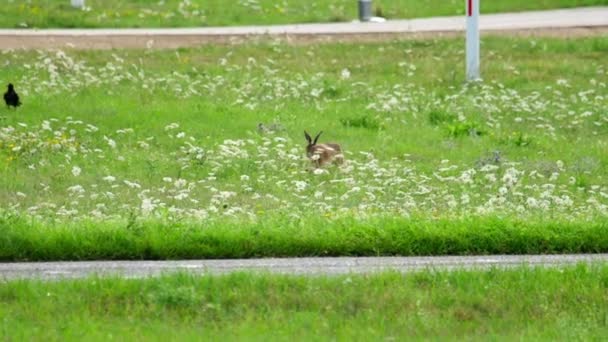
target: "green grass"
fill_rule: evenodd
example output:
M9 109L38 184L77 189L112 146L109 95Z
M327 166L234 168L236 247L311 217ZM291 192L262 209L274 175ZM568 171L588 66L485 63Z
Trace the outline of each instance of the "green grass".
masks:
M258 223L220 222L192 224L146 222L118 224L81 223L75 224L33 224L19 220L0 220L0 261L92 260L195 259L326 256L447 255L583 253L608 253L607 223L603 220L578 223L542 220L512 221L499 218L486 218L441 220L384 218L366 220L344 219L336 220L312 219L296 222L281 218L268 218Z
M318 0L310 1L288 0L279 2L268 0L236 0L230 5L220 0L163 1L151 0L87 0L87 11L72 9L68 0L33 0L26 2L13 0L4 3L0 12L0 27L33 27L37 28L58 27L168 27L279 24L313 22L326 22L349 21L357 18L357 2L353 0ZM408 0L374 0L374 13L389 19L460 15L464 14L464 2L455 0L426 0L422 1ZM482 1L481 13L491 13L513 11L536 10L585 6L608 5L608 0L541 0L537 1L515 0L503 0L499 1Z
M0 200L4 229L12 237L7 246L23 240L24 256L13 250L6 258L63 259L85 253L72 241L62 257L61 246L71 239L69 233L94 246L107 233L135 249L116 255L116 248L92 253L81 258L134 254L134 258L148 257L239 256L222 239L244 241L255 227L271 244L273 233L284 238L272 252L284 255L322 255L322 243L293 242L300 228L307 240L320 231L352 226L364 232L352 242L334 236L327 242L336 245L330 254L429 254L527 251L515 242L500 247L500 239L475 246L475 235L468 235L457 248L429 246L427 250L368 245L367 228L380 235L386 229L395 237L406 226L414 235L428 225L438 232L446 220L445 242L461 240L458 227L480 234L490 228L493 237L501 235L500 219L519 228L509 233L532 239L535 252L605 251L600 231L608 213L607 155L608 91L606 87L608 39L604 37L571 40L499 38L491 37L483 39L482 83L463 84L462 41L458 39L294 46L275 42L166 51L5 51L0 83L14 82L25 104L16 111L4 109L0 134ZM179 246L180 226L192 232L217 229L221 247L210 253L185 244L180 253L146 251L150 244L132 246L136 233L128 229L145 225L144 232L171 231L153 239L155 245L172 237L171 246ZM320 141L342 143L347 164L314 171L305 156L303 130L325 132ZM577 244L577 234L588 227L594 232ZM261 244L243 255L267 255ZM259 122L275 130L270 133L258 131ZM35 248L27 248L29 241L36 241Z
M351 275L326 277L238 274L222 276L193 276L181 274L139 280L94 278L51 282L32 280L0 282L0 338L11 340L105 340L111 338L157 340L211 339L216 340L402 340L421 339L462 340L602 340L608 333L608 267L604 265L580 266L557 269L532 268L480 271L428 271L409 274L385 273L374 275Z

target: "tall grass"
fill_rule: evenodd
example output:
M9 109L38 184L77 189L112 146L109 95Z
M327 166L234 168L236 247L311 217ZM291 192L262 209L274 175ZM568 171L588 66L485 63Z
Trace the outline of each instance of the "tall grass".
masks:
M486 218L439 220L391 218L380 218L364 220L348 219L331 220L317 219L294 221L283 218L267 219L257 223L217 221L199 224L146 222L98 223L33 224L19 220L0 219L0 260L7 261L175 259L280 257L329 256L446 255L578 253L591 253L608 252L607 225L603 219L592 222L545 222L541 219L523 221Z

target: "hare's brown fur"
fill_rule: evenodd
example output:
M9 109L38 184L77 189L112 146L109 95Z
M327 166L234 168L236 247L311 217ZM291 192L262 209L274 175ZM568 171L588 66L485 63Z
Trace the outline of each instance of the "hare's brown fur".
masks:
M308 144L306 148L307 157L312 161L315 166L320 167L333 162L337 164L342 164L344 160L342 149L340 145L336 143L331 143L317 144L318 139L322 132L318 133L314 140L311 137L306 131L304 131Z

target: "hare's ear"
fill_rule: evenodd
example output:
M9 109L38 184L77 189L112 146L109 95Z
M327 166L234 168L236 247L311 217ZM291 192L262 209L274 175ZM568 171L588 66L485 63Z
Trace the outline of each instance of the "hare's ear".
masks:
M316 144L320 136L323 132L324 131L320 131L315 138L313 144Z
M310 135L305 131L304 130L305 137L308 143L311 144L312 144L312 139Z

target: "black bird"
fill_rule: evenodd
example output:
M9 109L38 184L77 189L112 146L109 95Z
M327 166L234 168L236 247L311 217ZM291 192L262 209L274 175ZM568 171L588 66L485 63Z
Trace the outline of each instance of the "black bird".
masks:
M12 106L16 108L17 107L21 105L21 103L18 95L15 91L13 85L14 84L9 83L8 85L8 89L6 93L4 93L4 99L7 106L8 107Z

